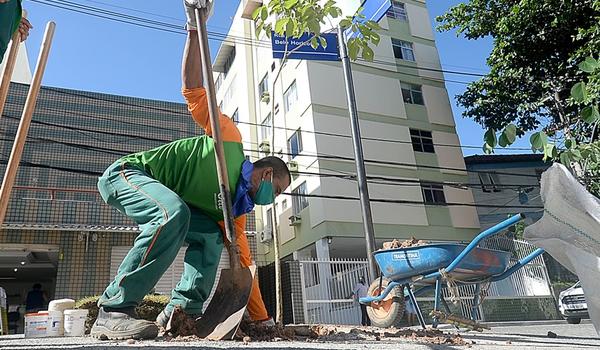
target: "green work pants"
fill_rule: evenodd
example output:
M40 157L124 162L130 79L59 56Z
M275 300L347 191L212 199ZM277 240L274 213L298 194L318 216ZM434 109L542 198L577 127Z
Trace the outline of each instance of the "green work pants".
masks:
M209 295L213 285L223 246L223 240L220 228L216 222L199 211L189 207L178 195L140 169L117 162L108 168L98 182L98 188L103 200L133 220L139 225L141 232L134 242L132 248L122 262L115 278L108 286L98 302L99 306L118 308L136 306L153 287L172 263L184 242L188 243L184 263L184 271L180 281L172 292L169 309L179 304L189 314L199 314L202 310L203 303Z
M5 3L0 3L0 63L2 62L4 54L7 49L9 43L14 32L18 27L18 25L21 19L21 15L22 11L21 6L21 0L10 0Z

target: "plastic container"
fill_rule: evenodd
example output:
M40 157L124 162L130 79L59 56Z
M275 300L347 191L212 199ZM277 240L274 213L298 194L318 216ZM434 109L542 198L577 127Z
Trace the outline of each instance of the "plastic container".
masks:
M62 332L64 331L63 324L63 311L42 311L41 313L46 313L48 316L48 322L47 337L54 337L63 336Z
M61 312L61 316L65 310L70 309L74 309L75 305L75 301L72 299L59 299L57 300L53 300L49 302L48 309L50 311L56 311ZM64 316L63 316L59 325L58 336L64 336Z
M64 311L64 335L69 336L76 337L85 335L85 322L87 318L88 313L88 309L70 309Z
M25 338L33 338L46 337L48 328L48 313L30 313L25 315L25 327L24 331L25 335Z

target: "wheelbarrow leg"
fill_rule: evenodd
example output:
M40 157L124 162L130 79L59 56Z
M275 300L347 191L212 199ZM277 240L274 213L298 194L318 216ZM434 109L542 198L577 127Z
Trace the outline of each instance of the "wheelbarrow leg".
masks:
M471 307L471 318L473 321L477 321L477 317L478 309L480 298L481 287L480 283L477 283L476 285L474 298L473 299L473 304Z
M439 276L436 280L435 291L434 302L434 306L433 311L438 311L440 302L442 297L441 292L441 288L442 282ZM433 328L437 328L439 321L438 319L435 315L432 320L432 326Z
M407 284L403 287L405 287L408 293L410 299L415 309L416 314L420 324L423 329L426 329L426 326L424 318L421 310L418 304L415 296L412 290L408 284Z

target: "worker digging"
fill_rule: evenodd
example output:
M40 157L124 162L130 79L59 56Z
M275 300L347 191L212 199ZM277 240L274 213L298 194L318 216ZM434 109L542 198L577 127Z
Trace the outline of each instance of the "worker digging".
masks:
M239 248L241 264L246 268L252 265L249 246L244 233L247 214L257 205L270 204L290 183L290 174L285 163L277 157L266 157L252 163L245 159L240 132L229 117L218 112L219 133L212 129L209 101L210 95L214 98L212 79L207 82L202 70L199 37L195 14L199 10L209 12L211 2L184 1L187 18L187 36L182 65L182 90L192 117L205 131L205 135L179 140L151 150L125 156L109 166L98 182L98 188L105 201L139 224L141 232L121 264L117 274L98 301L99 311L98 317L91 330L91 336L103 339L151 339L156 337L160 326L168 329L169 323L174 307L178 306L193 318L199 317L214 283L223 245L229 245L228 239L223 239L228 219L223 212L230 198L223 196L219 182L217 144L222 142L229 185L233 192L231 205L235 228L235 239ZM157 318L156 323L136 318L134 308L153 287L173 261L184 242L188 244L183 275L172 292L171 301ZM256 279L251 281L251 293L248 303L248 312L253 320L268 325L275 324L266 311ZM218 133L222 140L214 139ZM213 300L219 297L218 289ZM207 94L203 84L210 90Z

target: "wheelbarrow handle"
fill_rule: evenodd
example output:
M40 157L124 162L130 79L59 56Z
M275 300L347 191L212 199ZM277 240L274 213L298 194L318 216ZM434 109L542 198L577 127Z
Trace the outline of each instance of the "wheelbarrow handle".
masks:
M504 221L499 223L494 226L489 228L482 232L477 235L457 257L444 269L445 273L452 272L461 262L467 255L475 249L482 240L495 234L517 223L525 218L525 214L517 214ZM437 278L441 276L441 274L438 270L438 272L434 272L427 275L423 276L423 279Z
M492 277L493 282L499 281L505 279L517 270L530 262L534 259L539 256L545 252L545 249L539 248L534 251L524 258L520 260L504 272L501 274Z

